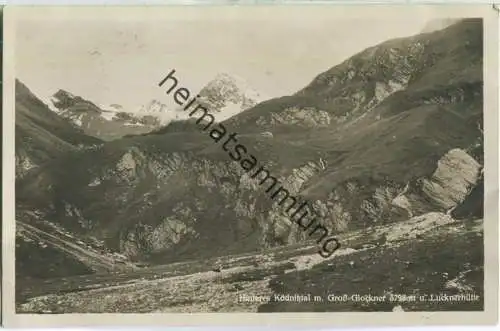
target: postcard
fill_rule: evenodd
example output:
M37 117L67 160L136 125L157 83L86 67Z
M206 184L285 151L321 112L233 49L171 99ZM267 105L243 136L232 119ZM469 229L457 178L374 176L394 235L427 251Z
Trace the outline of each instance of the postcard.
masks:
M496 324L498 311L498 12L488 5L315 5L211 5L130 7L10 6L4 7L3 50L3 323L8 327L103 326L285 325L289 326L446 325Z

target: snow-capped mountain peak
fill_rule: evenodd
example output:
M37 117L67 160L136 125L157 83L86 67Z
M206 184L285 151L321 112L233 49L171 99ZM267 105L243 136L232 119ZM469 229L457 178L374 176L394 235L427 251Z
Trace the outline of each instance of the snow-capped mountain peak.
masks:
M160 114L164 113L168 111L168 107L166 105L155 99L140 108L139 113L156 114Z
M185 112L182 107L168 106L155 98L134 111L127 111L120 105L116 103L98 105L64 90L59 90L52 96L43 100L51 110L70 121L75 125L83 128L86 133L106 140L118 138L126 134L144 133L155 129L172 121L185 120L189 118L189 112ZM200 90L197 102L208 109L213 114L217 121L222 121L254 106L267 98L263 94L249 86L246 81L239 77L225 73L220 73Z
M239 77L225 73L221 73L203 87L198 94L197 102L207 108L215 116L217 121L222 121L252 107L258 103L267 99L264 95L251 87L245 80ZM154 116L160 120L162 124L167 124L172 121L177 120L185 120L189 118L189 113L184 111L182 107L169 107L160 101L155 99L146 104L139 109L139 114L146 114Z
M223 103L223 101L246 102L246 105L255 104L264 100L265 98L262 94L253 88L242 78L234 75L230 75L226 73L220 73L201 90L199 94L202 97L216 102Z
M228 73L220 73L201 90L199 94L200 95L199 102L210 107L212 111L217 114L217 120L221 121L231 117L245 110L250 108L267 99L264 95L253 88L243 79L237 76L226 74Z

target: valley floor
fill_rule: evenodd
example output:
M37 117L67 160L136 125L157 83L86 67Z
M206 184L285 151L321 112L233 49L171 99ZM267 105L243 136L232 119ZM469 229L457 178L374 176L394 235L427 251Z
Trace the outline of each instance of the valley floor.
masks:
M273 249L262 253L227 256L211 260L186 262L131 270L42 280L17 280L17 313L140 313L163 312L288 312L365 311L437 311L444 310L467 311L483 309L483 231L482 220L457 221L442 213L429 213L404 222L346 234L340 237L343 247L328 259L321 258L313 246L296 246ZM278 301L280 294L307 295L317 299L309 302ZM431 296L464 294L473 299L431 301ZM386 296L385 302L360 301L351 295ZM349 300L332 302L328 300L328 295L347 296ZM247 301L245 297L269 297L270 301ZM221 263L223 267L220 272L213 271L214 263ZM423 300L417 300L422 295L429 295Z

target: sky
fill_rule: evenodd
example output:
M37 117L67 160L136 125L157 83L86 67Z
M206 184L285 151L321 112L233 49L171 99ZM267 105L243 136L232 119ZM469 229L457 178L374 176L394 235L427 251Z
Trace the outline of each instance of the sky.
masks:
M76 16L72 10L56 17L28 15L18 18L16 29L16 76L44 101L59 89L63 89L101 105L119 104L131 112L154 99L169 104L170 99L156 84L174 68L180 85L195 93L219 73L225 73L237 76L246 81L249 86L269 97L289 95L306 86L314 77L364 49L392 38L413 35L421 31L428 18L422 14L408 17L350 19L325 15L280 16L231 14L226 16L205 15L172 15L164 19L133 17L125 19L115 16L97 15L93 18Z

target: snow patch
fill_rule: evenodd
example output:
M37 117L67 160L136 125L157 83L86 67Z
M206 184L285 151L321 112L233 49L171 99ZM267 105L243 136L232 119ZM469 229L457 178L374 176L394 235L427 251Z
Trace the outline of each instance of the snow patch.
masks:
M73 123L74 123L78 126L82 126L83 122L82 122L81 118L74 118L72 119Z
M124 126L127 126L140 127L144 126L143 124L139 123L134 123L126 122L125 121Z
M116 116L116 112L115 111L107 110L103 110L100 114L100 116L104 119L108 121L112 121Z
M89 187L93 187L97 186L101 184L101 182L100 178L95 178L92 182L88 184Z
M62 111L53 105L57 102L58 102L58 99L52 96L48 97L40 97L40 100L52 111L58 114Z

